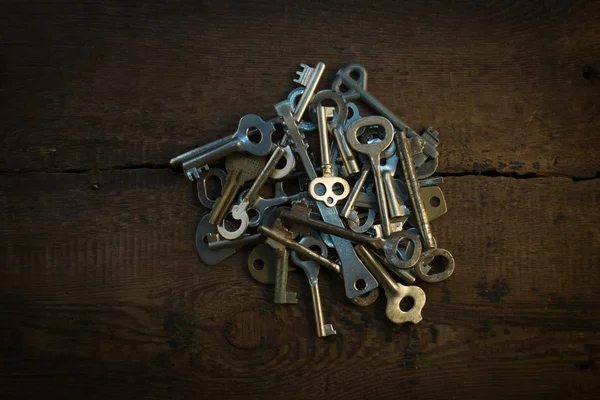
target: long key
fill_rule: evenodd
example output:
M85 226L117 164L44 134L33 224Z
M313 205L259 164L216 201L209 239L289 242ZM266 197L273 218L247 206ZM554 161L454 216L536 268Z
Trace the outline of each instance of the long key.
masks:
M236 152L246 152L252 155L259 156L264 156L270 153L273 144L271 138L272 134L275 130L273 123L269 121L265 121L259 116L253 114L249 114L244 116L240 119L237 131L228 140L220 139L217 146L212 146L212 143L186 153L171 160L171 164L175 163L175 165L181 164L183 170L190 180L198 179L199 175L198 168L213 162L214 161ZM260 137L258 141L253 141L249 134L254 128L258 130ZM199 151L207 146L209 146L207 151Z
M358 243L366 245L374 249L382 250L390 264L397 268L407 269L415 265L420 260L421 247L421 243L417 235L408 231L403 231L393 232L388 238L375 237L371 237L365 234L361 234L329 223L313 219L296 212L285 210L281 212L280 217L283 219L298 223L319 231L332 235L332 239L339 237ZM409 240L415 246L411 256L407 261L400 258L397 252L398 247L403 240ZM343 253L337 252L341 257ZM342 265L345 267L342 260Z
M281 304L296 304L298 301L296 292L291 292L287 290L287 286L289 267L289 261L290 251L288 247L279 241L273 239L261 229L263 226L259 227L259 232L267 238L265 242L274 249L277 258L275 280L274 303ZM276 236L284 236L290 240L292 236L290 232L284 229L279 229Z
M316 326L317 330L317 336L320 337L335 335L336 332L331 324L325 324L323 314L318 281L319 275L320 265L312 260L302 260L296 252L292 250L291 255L291 260L296 266L303 270L308 280L310 287ZM314 246L319 247L322 257L327 257L328 250L323 242L311 236L305 236L299 240L299 244L307 248Z
M378 286L377 282L358 257L349 241L335 236L332 239L343 266L343 274L346 296L350 298L355 298L372 290ZM317 174L311 161L307 151L308 145L305 143L304 138L298 129L293 117L291 105L288 101L283 101L275 105L275 109L282 119L286 134L291 140L293 147L301 161L305 169L310 180L317 178ZM317 202L317 206L322 216L323 220L343 230L343 224L336 210L327 206L321 202Z
M321 162L322 177L312 180L309 185L309 193L315 199L323 202L329 207L335 207L337 202L347 197L350 191L349 183L343 178L334 176L330 158L327 121L325 111L325 107L317 105L316 110L319 136L320 140ZM334 188L339 185L342 189L342 193L337 194Z
M389 120L398 130L406 130L410 137L419 135L395 114L380 102L366 89L366 85L361 84L361 80L357 81L350 76L354 73L364 76L365 82L367 74L365 68L358 64L350 64L337 71L335 78L331 87L335 90L339 90L342 83L350 90L345 93L340 93L347 99L360 99L382 116Z
M381 153L392 143L394 135L394 130L392 124L385 118L378 116L369 116L356 121L348 127L347 138L349 145L355 150L368 156L371 164L376 187L377 197L380 213L381 222L383 227L384 236L389 236L392 232L388 208L388 203L383 179L381 171L380 160ZM366 144L360 143L357 136L359 128L370 125L378 125L384 128L385 136L381 141Z
M225 238L231 240L238 238L245 232L249 225L249 218L247 210L258 198L260 189L262 188L271 174L275 169L279 161L285 153L285 149L287 138L284 137L280 145L276 147L268 161L263 169L255 180L253 184L243 197L240 203L232 206L232 217L240 222L240 226L236 229L232 231L228 230L224 224L219 224L217 228L220 234Z
M257 177L263 169L265 165L265 157L251 156L239 153L228 156L226 160L227 181L220 198L214 204L210 219L210 224L220 224L225 218L241 187L244 183Z
M421 260L415 265L415 274L420 278L428 282L438 282L446 279L453 274L455 267L455 262L453 257L450 252L444 249L438 248L435 240L432 234L424 203L420 195L419 184L409 148L408 139L405 132L403 131L395 137L396 146L402 165L405 178L418 228L425 248L421 255ZM427 266L435 260L443 267L443 271L429 274L430 270Z
M337 113L334 117L331 123L331 130L338 148L340 157L341 157L344 165L346 176L351 176L357 174L360 170L352 149L348 145L344 132L348 114L348 108L347 104L339 94L331 90L323 90L314 95L312 106L316 107L320 105L326 100L330 100L336 103L336 109Z
M294 110L296 124L301 122L303 115L311 101L315 92L317 86L322 76L325 69L325 65L323 62L319 62L314 69L305 64L300 64L303 70L297 72L299 78L293 81L306 87L300 98Z
M364 246L358 244L356 251L379 281L384 288L387 298L386 315L390 321L400 324L408 322L417 323L423 319L421 313L426 301L426 296L424 291L417 286L405 286L395 281L387 271L372 255ZM404 306L402 301L406 299L407 306ZM412 306L410 307L410 299L412 299Z

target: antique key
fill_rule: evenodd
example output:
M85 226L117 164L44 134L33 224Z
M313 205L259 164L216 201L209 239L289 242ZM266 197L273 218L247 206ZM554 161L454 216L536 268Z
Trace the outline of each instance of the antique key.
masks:
M394 130L392 125L387 119L377 116L363 117L349 126L347 134L347 138L348 142L353 149L368 156L370 161L376 186L377 197L380 213L380 217L385 237L390 235L392 231L388 209L387 198L380 165L380 155L392 142L394 134ZM378 125L384 128L385 135L379 142L367 143L360 143L358 139L358 129L370 125Z
M417 323L422 320L421 311L426 301L426 296L424 291L417 286L405 286L395 281L387 271L373 256L363 245L356 245L356 251L377 278L385 290L387 300L386 315L390 321L400 324L407 322Z
M323 62L319 62L314 69L305 64L300 64L303 70L295 72L299 77L293 81L305 87L305 89L300 98L294 110L296 124L301 122L303 115L311 101L316 90L316 88L322 76L325 69L325 65Z
M234 135L228 138L229 140L219 139L216 146L211 143L200 148L192 150L177 157L171 160L171 165L176 166L180 164L186 175L191 180L199 179L199 168L212 162L236 152L246 152L252 155L259 156L264 156L270 153L272 146L271 135L276 130L272 122L265 121L257 115L249 114L242 117L239 122L238 128ZM254 140L254 136L249 136L249 132L253 131L255 128L258 132L259 136L258 142Z
M210 249L208 236L212 234L217 234L216 227L209 222L210 215L206 214L199 223L196 231L195 242L197 251L201 259L205 264L212 265L218 264L235 253L236 252L235 248Z
M214 205L215 201L209 197L207 187L207 182L213 177L218 179L220 183L221 187L221 194L223 190L226 182L227 174L222 169L216 168L208 168L210 169L200 172L199 178L196 182L198 199L202 205L208 208L212 209Z
M406 134L403 130L395 139L396 147L402 163L405 179L417 224L425 248L421 255L421 258L415 267L415 274L420 278L428 282L438 282L446 279L451 276L455 268L455 262L453 257L449 251L437 247L437 244L432 234L431 229L425 207L419 191L420 189L413 161L412 161ZM435 260L438 264L441 260L442 271L429 274L432 268L426 268Z
M271 174L275 169L279 161L285 153L285 147L287 144L287 138L283 137L280 145L276 146L264 168L256 178L251 187L246 193L239 204L233 205L231 213L234 220L240 220L240 225L235 231L229 231L224 224L219 224L217 228L219 232L224 238L232 240L241 236L246 230L249 224L248 208L258 199L259 191L264 185Z
M314 261L301 259L296 251L291 251L291 259L294 264L304 271L308 280L310 287L316 326L317 330L317 336L320 337L335 335L336 332L331 324L325 324L322 309L322 305L320 295L318 279L320 265ZM322 256L327 258L328 250L323 242L311 236L305 236L300 239L298 243L303 246L308 248L315 246L319 248Z
M325 222L306 217L296 212L285 210L280 213L280 218L301 224L316 230L330 234L334 240L338 237L369 246L374 249L378 249L383 250L387 260L395 267L404 269L412 267L419 261L421 253L421 243L417 235L408 231L403 231L393 232L388 238L375 237L371 237L365 234L356 233L351 230L347 229ZM402 241L409 240L414 246L412 254L410 258L406 260L400 258L397 251ZM342 266L346 267L342 260Z
M332 239L336 249L344 266L342 270L343 274L346 296L350 298L354 298L371 291L378 286L377 282L358 257L349 241L333 235ZM292 109L289 101L284 101L275 105L275 109L282 119L286 134L291 140L293 147L304 167L310 180L317 178L317 175L307 150L308 146L304 141L304 138L298 129L292 114ZM327 206L321 202L317 202L317 206L324 221L334 225L343 229L343 224L336 210Z
M315 199L323 202L329 207L335 207L337 202L347 197L350 191L349 183L344 179L333 175L333 173L329 151L328 130L325 112L325 108L319 105L316 108L321 155L321 168L323 176L312 180L309 185L309 193Z
M265 165L265 157L251 156L240 153L236 153L227 157L225 166L227 171L227 181L221 196L214 204L210 219L210 224L219 224L223 221L235 199L236 194L244 183L259 176Z

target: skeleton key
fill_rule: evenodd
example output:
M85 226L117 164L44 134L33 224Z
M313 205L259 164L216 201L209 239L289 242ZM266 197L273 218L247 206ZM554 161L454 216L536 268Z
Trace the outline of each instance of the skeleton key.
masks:
M341 95L347 99L360 99L379 114L387 119L399 130L406 130L409 137L417 136L418 134L403 121L368 92L366 88L366 84L361 82L361 77L366 82L367 73L365 68L358 64L350 64L337 71L336 76L331 87L335 90L339 89L343 83L349 90ZM352 76L355 72L359 74L359 81L355 80Z
M394 153L384 159L386 164L380 167L381 169L386 192L391 220L390 221L392 231L397 231L403 229L403 225L410 214L409 210L402 202L393 178L396 171L399 160L394 143L389 147L394 147Z
M347 134L347 139L351 147L358 152L368 156L371 164L375 182L381 221L383 228L384 235L389 236L392 232L387 203L387 198L380 163L380 154L393 142L394 130L392 124L385 118L378 116L371 116L360 119L349 126ZM381 141L368 144L360 143L357 136L359 128L369 125L379 125L383 127L385 131L385 136Z
M303 115L312 99L316 89L325 69L325 63L319 62L314 69L305 64L301 64L302 70L295 73L300 76L298 79L294 79L295 82L305 87L305 89L300 98L294 110L296 123L299 123L302 119Z
M366 245L374 249L378 249L383 250L386 258L394 267L405 269L409 268L416 264L420 259L421 247L421 242L416 234L406 231L393 232L388 238L375 237L371 237L365 234L356 233L351 230L325 222L313 219L292 211L285 210L280 213L281 219L289 220L322 232L332 235L332 239L339 237L358 243ZM413 253L407 261L400 258L397 251L403 240L407 240L413 243L414 247ZM343 255L338 251L340 257Z
M346 103L339 94L330 90L324 90L317 93L314 97L312 103L312 107L316 107L320 105L326 100L333 100L336 104L336 112L331 123L331 129L339 151L339 154L342 159L345 169L346 176L351 176L357 174L360 170L360 169L351 148L349 147L345 137L344 130L348 114L348 108Z
M321 158L322 159L321 168L323 176L319 178L312 180L309 185L309 193L315 199L323 202L329 207L335 207L336 203L348 196L350 189L348 182L344 179L333 175L333 173L329 151L328 130L324 106L317 106L316 110L318 125L320 142ZM341 193L335 193L340 191L341 186Z
M217 228L219 232L224 238L232 240L241 236L246 230L249 224L248 208L258 199L260 189L262 188L271 174L275 169L279 161L283 156L285 152L285 147L287 143L287 138L283 137L280 146L276 146L264 168L256 178L251 187L246 193L239 204L234 205L231 212L233 219L240 221L240 227L233 231L229 231L224 224L219 224Z
M405 286L395 281L387 271L371 254L364 246L358 244L356 251L377 278L385 290L387 300L386 315L390 321L400 324L407 322L411 322L415 324L422 320L421 312L426 300L425 292L417 286Z
M203 217L198 225L196 232L195 241L197 251L201 259L205 264L212 265L218 264L236 252L235 248L226 248L215 250L209 248L209 235L217 234L216 227L209 222L210 217L208 214Z
M289 267L289 248L285 245L273 239L262 230L260 229L265 227L261 226L259 229L259 233L264 234L267 238L265 243L272 247L274 249L277 261L276 266L275 280L274 303L281 304L296 304L298 301L296 292L291 292L287 290L287 286ZM291 233L281 226L274 235L277 236L285 237L291 241L292 235Z
M208 208L212 209L214 205L215 201L208 196L207 186L207 182L209 182L210 178L214 177L218 179L220 183L221 187L221 195L225 185L227 176L225 172L221 169L217 168L211 168L205 171L202 171L199 178L196 182L198 199L202 205Z
M287 99L291 102L293 110L295 110L297 106L298 100L305 91L305 87L298 87L290 92ZM299 129L306 132L311 132L317 129L315 122L302 120L298 125Z
M354 298L371 291L378 286L377 282L371 273L370 273L356 254L350 242L339 237L334 236L332 239L344 267L342 270L343 274L346 296L350 298ZM290 103L285 101L275 105L275 109L282 119L286 134L291 140L294 150L298 155L305 169L310 180L317 178L316 172L307 151L308 145L304 142L304 138L298 129L294 120ZM328 207L321 202L317 202L317 206L324 221L325 221L343 229L343 224L338 214L336 209Z
M221 197L214 204L210 219L210 224L220 224L225 218L237 194L244 183L259 176L265 165L265 157L251 156L240 153L236 153L227 157L226 162L226 167L228 175L226 184Z
M271 138L272 134L275 130L273 123L264 120L258 116L253 114L249 114L241 117L237 130L233 136L219 146L211 147L208 151L200 152L198 148L175 158L171 162L175 161L180 162L186 175L191 180L198 179L199 175L198 168L211 163L216 160L237 152L246 152L255 156L264 156L270 153L273 144ZM249 134L255 127L260 135L259 141L253 141Z
M320 265L312 260L302 260L296 251L291 251L291 259L294 264L304 271L308 280L310 287L316 326L317 330L317 336L320 337L335 335L336 332L331 324L326 324L325 325L323 315L318 280ZM299 244L307 248L314 246L318 247L320 250L321 256L327 257L328 253L328 249L323 242L311 236L305 236L299 240Z
M405 179L418 228L425 248L421 256L421 259L415 267L415 273L418 277L427 282L438 282L446 279L453 274L455 267L455 260L449 251L437 247L437 244L432 234L424 203L420 195L420 189L414 165L411 156L407 136L403 130L399 135L395 137L396 146L402 163ZM440 263L443 268L440 272L427 273L433 268L425 268L434 262Z

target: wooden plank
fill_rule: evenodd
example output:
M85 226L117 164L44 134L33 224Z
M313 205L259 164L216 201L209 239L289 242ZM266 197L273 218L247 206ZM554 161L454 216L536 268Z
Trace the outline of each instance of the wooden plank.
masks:
M600 170L599 145L600 119L598 78L600 2L557 3L533 2L517 5L510 1L464 2L448 7L404 1L389 1L367 6L362 2L336 0L314 4L299 1L279 6L257 5L242 1L156 3L132 7L128 3L105 0L93 3L30 4L19 2L3 2L0 9L2 73L0 79L4 144L0 152L0 171L63 171L165 165L172 156L234 131L240 116L250 112L269 117L274 115L273 105L293 88L292 80L297 63L323 60L328 65L327 82L339 66L358 61L369 70L369 89L417 130L432 124L442 133L440 173L487 172L594 177Z
M451 211L433 224L438 243L456 255L457 274L443 284L423 285L428 297L423 322L413 327L394 327L384 316L385 295L372 307L356 308L345 299L341 282L324 271L321 278L325 315L340 334L328 339L315 338L308 288L302 276L292 273L290 285L299 292L300 304L292 307L272 304L273 289L254 282L246 270L247 249L218 266L202 265L193 246L194 227L203 213L194 196L193 186L180 175L167 170L138 169L95 173L33 173L0 175L1 210L0 239L0 331L0 374L6 398L24 398L50 392L61 398L68 394L96 398L171 398L209 397L227 391L230 398L304 398L363 399L366 393L379 397L406 396L417 398L458 397L501 399L508 397L594 398L598 391L598 365L600 338L599 258L598 213L592 212L600 197L600 188L595 180L574 182L566 178L521 179L478 177L448 177L443 188Z

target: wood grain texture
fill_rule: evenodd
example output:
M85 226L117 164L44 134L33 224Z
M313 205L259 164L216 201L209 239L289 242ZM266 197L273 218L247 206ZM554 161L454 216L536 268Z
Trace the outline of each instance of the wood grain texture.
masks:
M328 66L327 83L338 68L350 62L361 62L369 71L369 89L417 130L434 125L442 135L440 173L486 172L593 177L600 171L599 145L600 133L600 88L597 75L600 52L600 3L596 1L561 2L457 1L448 6L443 2L386 1L371 5L356 1L296 2L257 5L243 1L155 3L133 6L125 2L105 0L87 3L54 3L3 2L0 8L1 99L4 141L0 155L0 171L63 171L165 165L172 156L234 131L241 116L252 112L267 117L274 115L273 105L293 88L292 80L297 64L324 61Z
M0 2L0 203L0 391L3 399L40 398L138 399L171 398L293 399L436 398L500 399L513 398L597 399L600 355L600 237L598 233L600 108L600 1L545 2L475 1L432 2L386 1L371 5L355 1L285 2L257 5L241 1L131 3L103 0L92 2ZM338 336L316 339L308 288L302 273L291 273L290 285L301 297L298 306L272 304L273 288L255 282L246 269L247 248L217 266L203 266L194 248L194 230L203 214L190 181L166 166L170 157L233 131L244 113L274 116L273 105L291 91L296 65L325 61L329 83L338 68L350 62L361 62L369 72L368 89L418 131L431 123L441 132L440 165L449 213L432 224L438 243L456 257L457 273L444 284L423 285L428 297L422 324L396 327L385 319L385 295L367 309L349 304L341 281L324 270L320 277L325 320L334 325Z
M401 328L386 321L383 295L373 307L359 308L345 300L342 282L325 271L321 274L323 303L327 322L333 323L339 335L323 340L314 336L309 292L304 277L297 272L290 277L290 286L300 294L299 306L273 305L273 288L253 281L245 267L249 250L241 251L217 267L201 264L192 244L196 224L203 212L194 196L194 187L180 175L167 170L137 169L90 174L36 173L0 175L3 209L1 216L0 324L3 339L0 351L0 370L8 398L35 397L41 390L61 396L85 396L92 398L176 398L205 397L226 392L229 398L306 398L361 399L366 388L379 397L406 396L417 398L447 397L449 387L456 398L500 398L539 395L551 398L593 398L597 392L600 339L600 276L599 215L588 210L599 201L600 189L595 180L575 182L566 178L521 179L480 177L447 177L444 189L451 212L434 222L437 241L456 256L457 274L443 284L423 285L428 296L422 324Z

